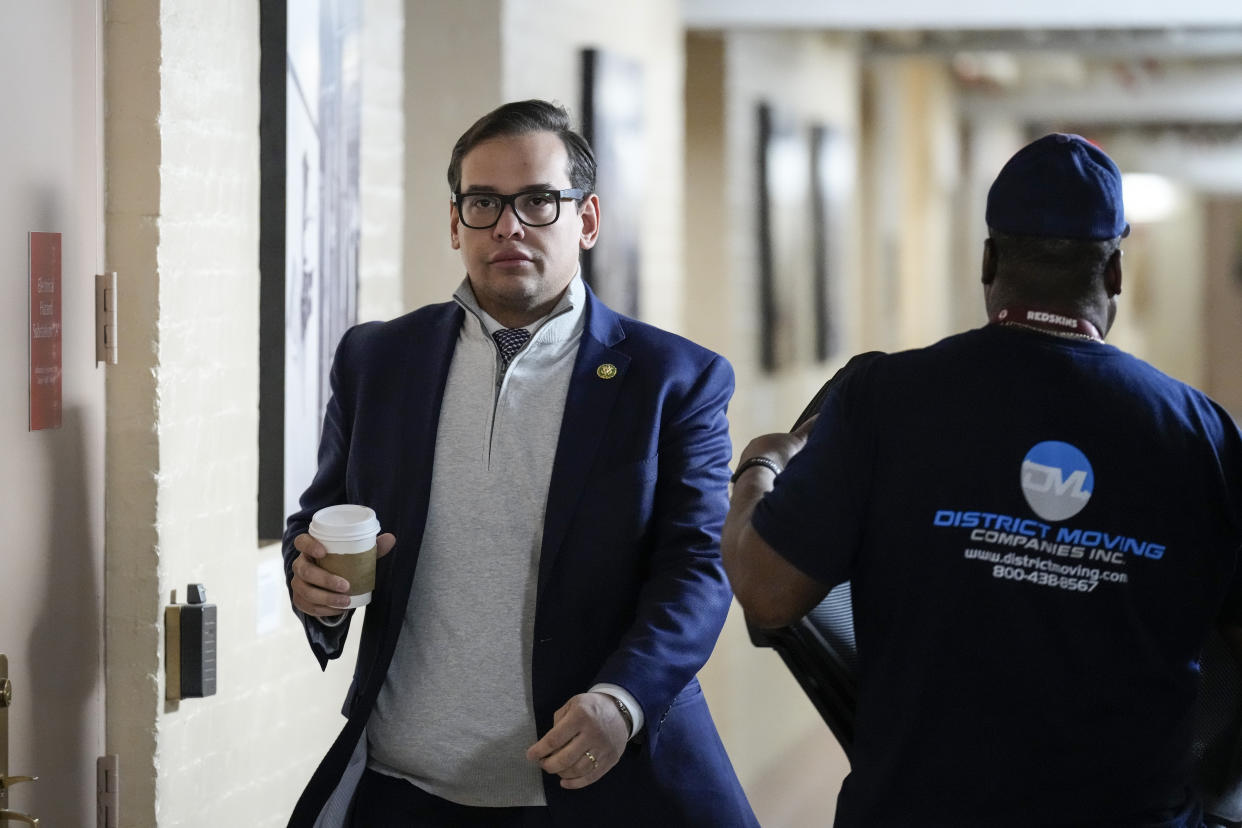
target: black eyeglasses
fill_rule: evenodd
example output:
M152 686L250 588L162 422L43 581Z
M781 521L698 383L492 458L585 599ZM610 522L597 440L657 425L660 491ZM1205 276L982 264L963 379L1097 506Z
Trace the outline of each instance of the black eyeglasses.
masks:
M454 193L451 198L457 206L460 220L466 227L474 229L489 229L497 224L506 205L511 206L520 224L531 227L540 227L554 224L559 218L561 200L582 200L587 193L581 189L574 188L558 190L531 190L508 195L493 193Z

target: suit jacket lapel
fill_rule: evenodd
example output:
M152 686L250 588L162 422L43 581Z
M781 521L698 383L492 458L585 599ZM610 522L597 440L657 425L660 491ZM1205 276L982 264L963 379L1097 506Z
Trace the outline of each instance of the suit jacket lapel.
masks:
M407 435L400 458L393 457L395 479L408 487L395 496L402 502L401 527L397 534L401 549L399 578L392 593L402 608L408 597L427 516L439 419L449 370L465 312L456 303L446 303L431 324L411 330L412 339L407 345L407 361L391 378L405 389L403 404L392 411L394 433Z
M572 519L576 514L586 479L605 434L610 412L624 381L630 360L628 355L612 347L625 337L618 315L601 303L588 288L585 310L586 320L568 391L549 488L539 569L539 595L541 595Z

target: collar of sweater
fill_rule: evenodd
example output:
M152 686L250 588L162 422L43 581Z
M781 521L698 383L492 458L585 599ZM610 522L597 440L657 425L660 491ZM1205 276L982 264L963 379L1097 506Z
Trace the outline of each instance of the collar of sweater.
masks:
M581 331L586 292L580 269L571 280L564 294L550 313L525 328L532 334L531 343L552 344L563 342L575 337ZM495 332L505 328L482 309L475 296L467 275L452 296L455 301L481 324L483 334L489 338Z

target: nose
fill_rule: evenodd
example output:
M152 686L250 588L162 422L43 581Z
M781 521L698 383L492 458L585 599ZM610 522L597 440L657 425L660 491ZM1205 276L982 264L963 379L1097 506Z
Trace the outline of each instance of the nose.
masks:
M494 235L498 238L503 239L523 236L524 227L517 217L515 204L502 204L501 214L493 228Z

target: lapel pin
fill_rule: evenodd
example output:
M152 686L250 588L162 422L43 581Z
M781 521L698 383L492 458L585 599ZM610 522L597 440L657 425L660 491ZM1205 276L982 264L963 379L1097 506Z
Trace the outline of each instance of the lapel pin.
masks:
M605 380L614 378L617 374L617 370L616 366L610 363L603 363L598 366L596 370L597 376Z

